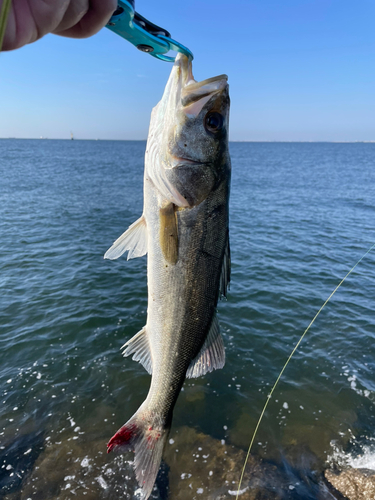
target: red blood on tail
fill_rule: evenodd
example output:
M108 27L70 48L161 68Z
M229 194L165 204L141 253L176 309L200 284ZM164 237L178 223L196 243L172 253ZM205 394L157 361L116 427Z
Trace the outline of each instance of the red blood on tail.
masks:
M134 451L135 454L133 463L137 480L142 489L143 496L144 500L149 499L159 469L163 451L170 427L165 425L161 416L149 411L143 407L125 423L111 439L108 443L108 453L117 448L121 451Z
M137 426L134 424L127 424L120 428L114 436L110 440L107 445L107 453L111 452L116 446L120 446L129 445L134 437L136 436L137 432Z

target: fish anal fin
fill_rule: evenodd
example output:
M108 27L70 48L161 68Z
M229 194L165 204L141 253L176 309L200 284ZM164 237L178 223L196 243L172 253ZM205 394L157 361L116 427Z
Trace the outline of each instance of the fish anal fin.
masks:
M207 337L200 352L192 361L187 371L186 378L195 378L217 369L223 368L225 361L225 352L224 345L217 318L215 314Z
M121 349L124 356L129 356L133 354L132 359L140 362L149 374L152 374L152 359L149 342L147 334L146 327L143 327L138 333L124 344Z
M145 255L147 252L147 224L144 216L142 215L138 220L131 225L129 227L113 244L105 254L103 258L114 260L120 257L124 253L128 251L127 260Z
M177 219L175 211L175 206L173 203L169 203L160 209L159 215L160 221L160 245L165 259L169 264L174 265L177 263L178 257L178 236Z

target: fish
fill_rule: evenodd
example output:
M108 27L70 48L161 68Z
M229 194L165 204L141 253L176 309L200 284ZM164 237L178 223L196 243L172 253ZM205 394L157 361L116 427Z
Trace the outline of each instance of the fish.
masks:
M194 80L191 61L180 53L176 59L161 100L152 111L145 156L143 214L114 243L103 257L115 260L127 251L127 259L147 255L148 308L146 325L123 346L123 354L139 361L152 376L148 395L137 411L108 442L107 451L135 451L134 470L144 499L149 498L154 485L171 425L174 407L185 379L199 377L225 365L225 351L216 312L219 296L226 297L230 278L229 201L231 166L228 144L230 98L227 75L221 75L198 82Z

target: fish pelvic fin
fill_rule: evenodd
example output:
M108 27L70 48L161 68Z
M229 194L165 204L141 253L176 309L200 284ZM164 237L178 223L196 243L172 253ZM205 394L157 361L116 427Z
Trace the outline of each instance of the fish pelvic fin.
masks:
M128 229L119 237L107 251L104 256L104 259L114 260L120 257L124 253L128 251L127 260L145 255L147 252L147 223L143 214L137 221L130 225Z
M217 369L223 368L225 364L225 350L222 336L221 336L219 324L215 312L209 332L200 352L192 361L187 371L186 376L188 378L196 378L214 370Z
M124 357L129 356L133 354L132 359L141 363L149 374L152 374L152 358L151 353L150 346L147 334L146 325L133 337L124 344L121 349Z
M169 427L165 426L160 418L151 415L143 411L141 407L135 415L124 425L120 428L107 444L107 452L115 451L124 452L134 450L135 456L133 465L138 483L142 490L142 499L147 500L151 494L160 465L164 448L169 432Z

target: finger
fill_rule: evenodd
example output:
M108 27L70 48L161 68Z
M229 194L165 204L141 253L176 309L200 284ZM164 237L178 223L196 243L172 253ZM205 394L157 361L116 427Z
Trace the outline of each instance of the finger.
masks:
M117 0L90 0L89 4L89 8L80 20L75 24L68 28L64 28L63 24L61 29L59 26L53 33L63 36L75 38L85 38L93 35L99 31L108 21L117 7Z
M57 2L54 0L13 0L7 23L2 50L12 50L18 48L35 41L56 28L60 23L69 5L70 0L61 0Z
M90 8L90 0L69 0L69 4L63 17L60 22L53 31L54 33L59 32L66 31L72 28L78 24L82 19L86 15Z

